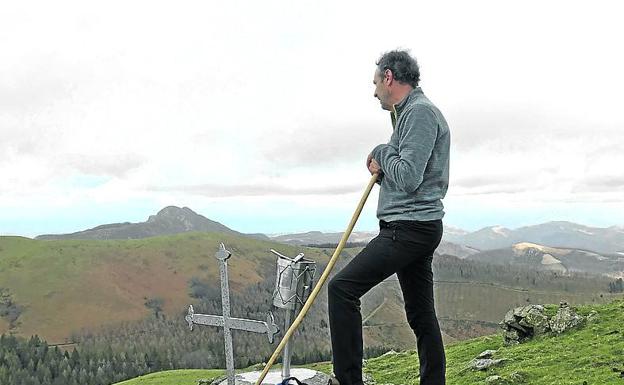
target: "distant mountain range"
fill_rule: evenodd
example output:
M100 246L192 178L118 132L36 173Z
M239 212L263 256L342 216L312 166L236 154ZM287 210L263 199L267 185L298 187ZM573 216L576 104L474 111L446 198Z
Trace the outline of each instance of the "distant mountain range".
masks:
M273 241L295 245L310 245L333 244L337 244L340 240L344 232L334 232L326 233L318 231L309 231L311 232L289 234L274 236L270 236ZM365 231L357 231L350 233L349 242L354 243L366 243L376 236L379 232Z
M523 242L504 248L484 251L467 256L466 259L493 264L504 265L524 266L537 271L554 271L562 274L577 273L585 273L605 275L614 278L624 278L624 256L617 254L600 254L589 251L570 248L555 248L527 242Z
M326 245L337 245L344 233L339 232L333 233L325 233L317 231L310 231L312 232L290 234L275 236L271 237L271 240L292 245L301 246ZM455 256L463 258L481 251L476 249L462 245L456 244L450 242L442 241L436 251L439 254L446 254ZM370 232L362 231L360 232L353 232L349 238L349 243L363 244L368 242L378 234L378 232Z
M551 222L545 224L514 230L497 227L489 227L472 233L456 228L445 229L445 237L436 250L437 255L450 255L465 259L500 265L524 266L539 271L553 271L563 273L584 272L609 276L615 278L624 277L624 253L590 251L592 246L596 249L610 249L604 245L612 244L616 250L620 240L616 237L608 238L603 235L607 231L615 228L597 229L565 222ZM311 232L273 236L272 240L297 246L337 244L344 233L324 233L311 230ZM348 240L354 243L364 243L376 236L377 232L354 232ZM539 244L531 239L545 239L560 247L550 247L548 243ZM584 242L579 242L575 237L582 234ZM480 249L472 246L480 245ZM620 236L624 238L624 231ZM523 233L527 237L522 239Z
M518 243L526 242L558 248L569 248L586 250L606 254L616 254L624 257L624 227L616 226L605 228L591 227L564 221L555 221L511 230L501 226L491 226L472 232L450 226L445 226L443 241L437 253L455 255L462 258L480 251L509 248ZM268 240L294 245L318 245L337 244L342 236L342 232L326 232L314 231L274 236L270 237L264 234L242 234L220 223L207 218L186 207L168 206L148 218L146 222L133 223L127 222L101 225L94 228L69 234L52 234L40 235L35 239L135 239L188 232L216 232L249 236L257 239ZM377 231L361 231L352 233L349 239L349 243L365 243L377 235Z
M524 227L513 230L499 226L491 226L472 232L446 225L444 229L443 241L438 250L440 254L450 254L462 257L482 251L509 248L518 243L527 242L554 247L589 250L601 253L624 255L624 227L614 226L606 228L596 228L568 222L556 221ZM309 232L272 236L271 239L280 242L295 245L305 245L338 244L343 232L325 233L316 231ZM348 241L355 243L369 242L378 232L353 232Z
M624 257L624 227L616 226L605 228L591 227L564 221L554 221L536 225L523 227L513 230L499 226L487 227L474 232L462 232L457 230L445 233L444 240L482 250L490 250L508 247L521 242L528 242L555 247L583 249L604 253L619 253Z

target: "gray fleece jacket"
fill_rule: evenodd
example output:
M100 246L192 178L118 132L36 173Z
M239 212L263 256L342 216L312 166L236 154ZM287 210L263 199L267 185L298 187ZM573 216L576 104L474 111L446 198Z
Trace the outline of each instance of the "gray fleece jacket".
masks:
M373 158L379 163L383 173L381 177L377 215L378 219L388 222L399 220L407 220L424 221L442 219L444 215L442 200L447 193L449 178L450 133L448 125L440 111L423 93L418 86L399 103L395 105L391 114L393 133L388 143L379 145L372 151Z

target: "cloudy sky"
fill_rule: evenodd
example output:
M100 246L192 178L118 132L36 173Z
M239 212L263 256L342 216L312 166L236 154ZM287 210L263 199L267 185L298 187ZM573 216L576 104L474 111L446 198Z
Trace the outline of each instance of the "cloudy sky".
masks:
M364 161L372 147L389 139L391 128L388 115L373 97L374 62L384 50L408 48L420 62L423 90L445 114L452 132L451 175L444 223L470 230L496 224L513 228L553 220L567 220L594 226L624 225L624 97L624 55L620 45L624 32L617 1L575 2L571 1L371 2L304 1L150 2L19 2L0 4L0 234L26 235L76 231L105 223L143 220L167 205L185 206L239 231L273 233L308 230L343 231L369 179ZM377 190L373 191L357 228L374 230Z

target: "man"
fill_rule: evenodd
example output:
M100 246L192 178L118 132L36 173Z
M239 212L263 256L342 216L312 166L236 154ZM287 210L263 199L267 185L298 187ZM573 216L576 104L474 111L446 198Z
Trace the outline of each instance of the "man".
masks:
M442 200L448 187L450 134L447 123L441 113L423 93L419 86L420 74L416 60L405 51L386 52L378 61L374 77L375 91L374 95L380 102L382 108L391 112L393 131L388 143L376 146L368 156L366 164L371 174L378 173L381 180L377 214L380 224L380 233L343 269L330 282L328 288L328 301L334 372L340 385L362 385L362 319L360 311L360 297L383 280L396 273L403 293L407 320L416 335L420 367L420 385L445 385L445 355L441 334L434 307L432 263L433 254L442 237L442 219L444 215Z

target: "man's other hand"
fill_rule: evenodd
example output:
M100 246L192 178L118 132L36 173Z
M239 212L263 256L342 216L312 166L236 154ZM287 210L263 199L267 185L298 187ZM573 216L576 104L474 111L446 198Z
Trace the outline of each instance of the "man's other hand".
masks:
M372 154L369 154L367 158L367 167L371 174L372 175L376 173L377 174L381 175L382 173L380 166L376 160L372 157Z

